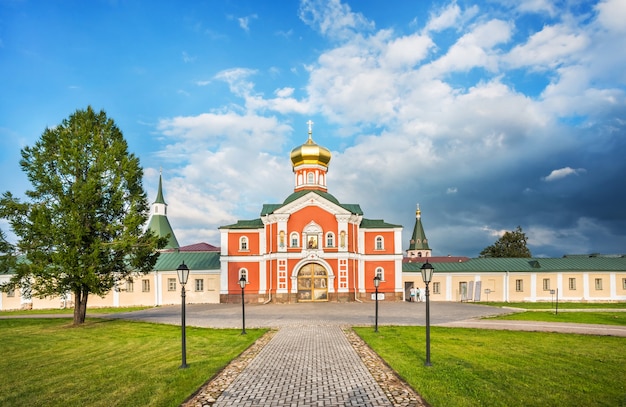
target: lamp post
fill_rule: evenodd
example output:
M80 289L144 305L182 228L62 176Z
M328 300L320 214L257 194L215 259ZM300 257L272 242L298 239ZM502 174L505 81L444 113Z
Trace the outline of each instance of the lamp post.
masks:
M245 325L245 308L244 293L244 289L247 282L245 277L243 274L239 280L239 284L241 288L242 311L242 330L241 335L246 334Z
M182 369L188 367L186 360L186 323L185 316L186 312L185 307L185 296L186 298L185 288L189 275L190 271L184 261L178 266L177 271L178 279L181 286L181 296L182 310L181 315L182 337L182 363L180 367Z
M375 332L378 332L378 288L381 280L380 275L376 274L373 280L374 280L375 292Z
M430 357L430 319L429 296L429 283L431 282L434 270L433 266L427 260L421 268L422 277L425 284L426 308L426 357L425 366L431 366Z

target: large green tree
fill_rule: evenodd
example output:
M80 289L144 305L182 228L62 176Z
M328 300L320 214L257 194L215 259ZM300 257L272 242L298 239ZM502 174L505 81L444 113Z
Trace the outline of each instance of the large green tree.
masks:
M90 106L85 110L78 110L56 127L46 129L39 140L32 146L22 149L20 164L32 185L32 190L26 191L27 201L23 202L6 191L0 200L0 217L7 219L18 240L14 249L25 258L15 264L10 282L3 286L4 290L18 287L38 298L62 296L72 292L74 299L74 324L82 324L85 320L88 294L103 296L134 273L147 273L152 269L158 257L157 249L166 243L143 227L148 217L149 207L142 183L143 171L136 156L128 152L127 144L120 130L104 111L96 112Z
M487 247L481 251L479 257L498 257L521 258L527 258L532 257L527 245L528 238L522 230L521 226L519 226L513 231L508 231L492 245Z

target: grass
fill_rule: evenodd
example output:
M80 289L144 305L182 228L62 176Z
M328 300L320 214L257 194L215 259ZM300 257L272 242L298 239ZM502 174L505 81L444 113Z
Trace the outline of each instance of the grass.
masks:
M74 309L72 308L60 308L56 309L47 309L25 310L18 310L0 311L0 316L46 315L57 314L62 315L66 314L68 315L73 315ZM92 308L87 308L87 316L97 314L104 314L130 312L154 307L142 306L144 307L137 306L135 307L114 307Z
M557 314L552 311L545 311L543 312L520 312L511 314L489 317L489 319L504 320L517 320L530 321L553 322L580 323L587 324L598 324L626 326L626 312L561 312Z
M475 302L479 304L500 307L509 307L526 309L531 310L544 310L555 309L556 301L554 302ZM598 309L626 309L626 302L608 303L598 303L576 302L558 302L558 309L591 309L589 310Z
M263 334L267 330L247 329L247 335L241 335L238 329L217 329L187 328L187 369L179 369L182 357L181 328L176 326L102 319L88 319L84 326L73 327L68 319L29 318L25 319L0 319L0 331L2 335L2 357L0 361L0 382L5 390L0 392L0 406L66 406L70 405L109 406L175 406L182 402Z
M531 332L522 332L431 327L431 367L425 367L425 327L390 327L382 326L377 334L370 328L355 328L356 332L403 378L434 407L447 406L626 406L626 342L626 338Z

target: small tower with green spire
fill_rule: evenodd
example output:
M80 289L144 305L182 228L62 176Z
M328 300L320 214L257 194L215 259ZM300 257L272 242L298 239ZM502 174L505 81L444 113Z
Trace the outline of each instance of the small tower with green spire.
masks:
M147 228L160 237L168 237L168 241L164 249L179 249L179 244L167 217L167 205L164 200L162 189L162 176L160 172L157 197L154 203L152 204L151 215Z
M409 247L407 251L407 255L409 258L422 257L432 257L431 249L429 248L428 241L425 234L421 220L421 212L418 204L417 203L416 219Z

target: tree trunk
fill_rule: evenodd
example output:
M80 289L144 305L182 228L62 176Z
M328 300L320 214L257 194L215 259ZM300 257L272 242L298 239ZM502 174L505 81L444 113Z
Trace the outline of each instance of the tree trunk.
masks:
M74 292L74 312L73 325L79 325L85 322L87 306L88 292L84 290L79 289Z

